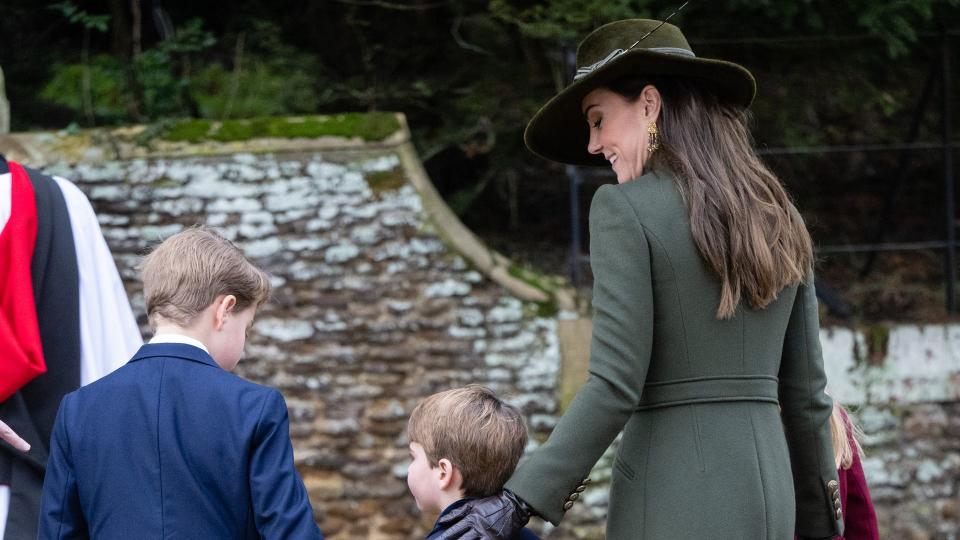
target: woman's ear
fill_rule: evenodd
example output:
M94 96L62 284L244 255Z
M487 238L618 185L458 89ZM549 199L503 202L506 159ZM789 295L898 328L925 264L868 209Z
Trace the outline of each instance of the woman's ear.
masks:
M222 330L226 320L227 314L232 312L233 309L236 305L236 297L233 295L225 295L217 298L215 302L216 306L214 314L214 321L216 330Z
M661 94L657 88L652 85L646 85L642 90L638 98L639 103L642 116L642 121L646 124L656 122L660 112L662 104Z

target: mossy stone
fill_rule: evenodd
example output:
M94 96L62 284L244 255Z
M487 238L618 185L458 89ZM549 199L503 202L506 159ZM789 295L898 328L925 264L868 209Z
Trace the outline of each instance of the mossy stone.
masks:
M211 140L223 142L244 141L256 138L316 138L328 136L350 138L358 137L368 142L382 140L401 129L401 125L393 113L383 112L349 113L328 116L288 117L263 117L241 120L230 120L219 122L197 119L179 121L162 130L161 138L170 141L200 142L204 140Z

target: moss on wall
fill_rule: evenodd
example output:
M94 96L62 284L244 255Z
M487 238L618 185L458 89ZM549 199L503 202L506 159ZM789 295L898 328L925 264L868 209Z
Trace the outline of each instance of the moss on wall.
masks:
M358 137L366 141L380 141L402 128L394 113L380 112L371 113L348 113L329 116L289 117L264 117L242 120L229 120L220 122L200 119L182 120L159 130L161 139L172 141L198 142L209 140L225 142L232 141L244 141L256 138L316 138L328 136L351 138Z
M875 324L867 326L864 330L868 350L867 361L868 365L875 366L883 365L883 362L887 355L890 333L890 328L882 324Z
M374 171L366 173L365 179L375 193L395 190L407 184L405 172L401 167L397 167L384 171Z

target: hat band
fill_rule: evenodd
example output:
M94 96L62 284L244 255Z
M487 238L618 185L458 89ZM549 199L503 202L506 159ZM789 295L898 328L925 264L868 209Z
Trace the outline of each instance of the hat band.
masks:
M616 58L631 49L615 49L604 58L588 66L578 68L574 77L574 81L578 81ZM691 50L674 47L651 47L653 48L639 49L652 52L690 57L697 57Z

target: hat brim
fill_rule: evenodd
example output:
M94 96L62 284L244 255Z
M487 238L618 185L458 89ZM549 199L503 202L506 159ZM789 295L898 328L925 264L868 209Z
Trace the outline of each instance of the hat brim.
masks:
M704 85L717 94L720 99L746 108L752 103L756 90L755 80L747 69L735 63L714 59L681 56L638 49L631 50L579 80L574 82L547 102L534 116L527 125L524 135L525 144L534 153L546 159L569 164L591 166L609 166L608 162L600 155L590 154L587 150L589 130L581 109L583 98L593 90L630 75L639 77L673 76L686 78Z

